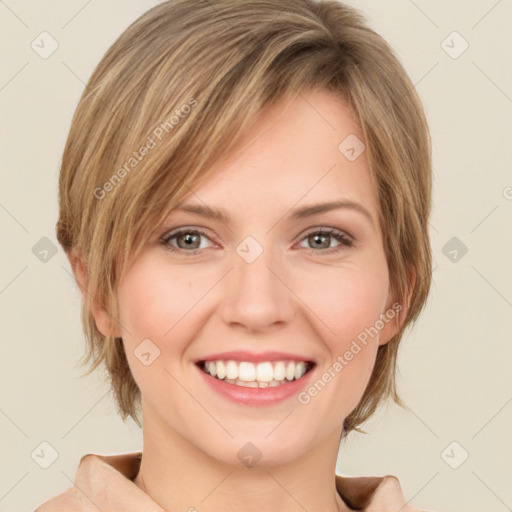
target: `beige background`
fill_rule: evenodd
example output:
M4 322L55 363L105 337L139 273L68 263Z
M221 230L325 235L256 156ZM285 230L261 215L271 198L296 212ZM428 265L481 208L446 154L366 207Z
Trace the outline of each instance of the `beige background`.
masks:
M393 474L399 477L406 497L413 505L441 512L503 512L512 508L512 371L512 278L512 154L510 138L512 119L512 6L510 1L352 0L398 53L424 101L433 136L434 170L434 209L431 232L435 263L434 281L428 306L417 325L405 338L401 350L399 387L410 411L389 405L367 424L368 436L354 434L340 452L338 472L345 474ZM100 373L83 379L76 365L84 346L80 323L80 299L61 249L42 263L31 250L45 236L58 246L53 232L57 216L56 187L59 163L71 117L84 85L103 53L128 24L158 1L77 0L38 2L31 0L8 0L0 3L1 60L0 107L2 115L0 209L2 243L0 273L0 461L0 511L28 511L71 486L80 456L88 452L115 453L141 449L141 432L133 422L125 424L119 419ZM48 31L60 46L44 60L30 46L42 31ZM30 456L46 440L59 454L49 469L42 469ZM465 244L468 252L464 256L452 243ZM466 451L470 456L456 470L449 466L460 464ZM464 39L470 45L464 53L453 59L464 47Z

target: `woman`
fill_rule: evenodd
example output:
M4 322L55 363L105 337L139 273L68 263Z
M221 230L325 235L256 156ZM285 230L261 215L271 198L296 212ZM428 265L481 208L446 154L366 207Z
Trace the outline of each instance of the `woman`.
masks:
M394 380L398 346L405 328L416 319L426 300L430 284L431 260L428 229L431 189L430 140L421 104L407 75L386 42L368 27L356 11L336 1L292 0L210 1L170 0L150 10L131 25L110 48L91 77L75 113L63 157L59 187L60 208L56 234L68 257L84 297L83 316L91 371L104 361L121 416L143 424L143 452L105 456L90 453L81 459L74 486L40 506L37 511L128 510L200 510L410 511L396 477L349 477L335 474L339 442L362 425L389 396L399 403Z

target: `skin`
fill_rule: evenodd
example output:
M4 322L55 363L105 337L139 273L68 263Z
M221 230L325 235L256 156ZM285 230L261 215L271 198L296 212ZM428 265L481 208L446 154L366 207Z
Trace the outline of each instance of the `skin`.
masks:
M386 343L399 328L397 321L390 322L306 405L299 403L296 395L275 405L252 406L230 402L206 385L194 362L209 354L231 350L248 350L256 353L271 350L297 353L317 362L310 383L316 381L350 346L353 340L391 307L388 271L378 219L377 191L368 168L365 151L352 163L337 148L349 133L363 139L360 128L345 104L330 91L305 91L286 105L280 103L265 110L238 150L214 165L213 174L184 201L226 209L233 219L228 223L183 212L172 212L119 283L118 296L120 311L119 322L127 331L111 332L109 314L98 306L93 313L101 333L122 336L133 377L141 389L144 445L141 469L134 482L166 510L188 510L191 506L203 512L222 510L323 512L350 509L336 492L334 477L343 420L357 406L370 377L379 345ZM342 199L356 202L368 211L370 219L353 208L342 208L297 220L288 216L294 208ZM177 237L167 242L180 252L171 252L160 239L172 231L182 227L206 231L191 247L200 249L194 256ZM264 252L250 265L236 253L236 247L248 236L252 236ZM160 356L147 367L133 354L136 347L147 337L160 349ZM254 468L245 467L236 455L248 441L257 447L262 457ZM348 247L332 237L321 238L318 247L309 235L330 227L350 235L354 243Z

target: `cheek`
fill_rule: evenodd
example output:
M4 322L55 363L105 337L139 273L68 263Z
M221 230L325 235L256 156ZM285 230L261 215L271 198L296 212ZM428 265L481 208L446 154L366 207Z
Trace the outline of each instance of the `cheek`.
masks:
M127 338L137 343L137 337L155 337L155 342L159 343L176 329L181 319L188 312L192 310L200 295L200 291L193 284L192 280L179 267L175 269L165 268L160 264L149 261L135 263L120 286L118 291L119 301L120 321L129 333Z
M123 341L131 372L146 401L157 408L163 407L177 415L186 414L189 406L188 396L184 396L180 386L171 376L180 375L183 356L190 339L194 337L194 330L200 322L197 316L201 314L198 303L205 292L205 287L201 285L179 266L172 268L148 258L135 263L118 288L119 308L119 319L125 330Z
M314 277L309 277L302 288L301 295L304 301L316 315L323 325L322 332L326 332L329 346L334 350L344 350L346 344L356 337L367 328L373 326L378 319L380 314L385 312L389 284L387 266L384 262L375 261L374 267L348 264L341 267L319 267L316 271Z
M154 370L167 368L171 371L181 360L189 338L194 334L190 332L191 325L189 320L198 311L197 304L204 292L203 288L194 284L193 280L178 267L165 269L157 262L146 261L134 264L118 289L119 305L119 319L125 330L123 338L128 360L135 379L141 388L147 387L148 379L156 378L159 372L153 371L147 372L148 368ZM149 352L151 358L158 354L149 367L140 364L139 353ZM149 339L152 343L146 341L142 342Z
M325 415L331 409L333 418L344 418L356 407L367 385L373 369L378 348L379 332L375 327L385 309L388 297L389 279L385 260L375 260L373 266L346 265L342 268L319 267L314 280L309 278L302 290L304 301L315 314L315 322L318 338L322 340L327 351L327 358L323 359L318 374L320 382L314 383L304 398L304 404L310 400L314 401L317 407L325 408Z

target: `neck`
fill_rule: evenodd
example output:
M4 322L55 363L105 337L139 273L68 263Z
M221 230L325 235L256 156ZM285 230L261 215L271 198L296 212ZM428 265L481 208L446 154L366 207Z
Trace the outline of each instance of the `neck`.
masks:
M166 511L176 510L210 512L229 509L250 512L304 512L345 512L351 510L335 490L335 471L340 432L336 431L327 439L295 459L269 465L256 464L252 468L221 461L200 450L178 434L151 417L151 421L144 417L144 446L140 469L134 482Z

